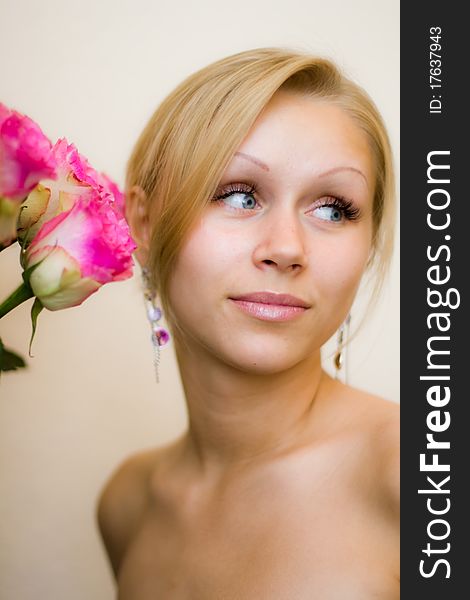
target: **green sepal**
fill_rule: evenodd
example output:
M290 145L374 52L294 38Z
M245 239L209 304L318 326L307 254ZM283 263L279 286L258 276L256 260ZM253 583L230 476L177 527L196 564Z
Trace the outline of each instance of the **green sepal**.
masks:
M32 274L37 267L46 259L44 257L42 260L25 270L23 271L22 276L24 283L29 286L29 282Z
M22 239L18 237L17 240L21 248L20 255L20 264L23 270L25 266L27 245L28 246L29 245L27 242L28 236L31 226L29 226L23 238L24 239ZM34 266L36 266L40 264L41 261ZM26 207L21 207L21 211L22 210ZM24 272L23 274L23 279L24 277Z
M29 283L31 276L34 271L41 263L43 259L22 273L23 283L4 301L0 305L0 319L2 317L28 299L34 297L34 293Z
M43 308L42 302L36 297L31 310L32 332L29 347L29 355L32 359L31 349L32 343L35 335L38 315L39 315Z

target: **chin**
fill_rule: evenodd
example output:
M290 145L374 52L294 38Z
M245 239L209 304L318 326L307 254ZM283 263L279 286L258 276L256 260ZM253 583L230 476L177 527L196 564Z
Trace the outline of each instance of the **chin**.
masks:
M278 332L257 331L253 328L247 328L243 330L239 327L219 327L210 322L204 323L205 327L193 329L186 339L195 355L205 355L211 363L214 358L227 366L246 373L272 375L285 371L306 360L313 360L315 356L319 354L321 348L312 342L317 337L313 334L294 335L292 331Z
M291 364L284 362L272 360L266 361L264 358L259 361L254 360L251 362L225 361L227 365L232 367L241 372L254 375L275 375L283 372L294 366L296 363Z
M307 352L300 351L299 347L292 348L285 344L285 340L278 340L278 343L262 344L254 341L249 344L235 343L229 348L225 348L219 353L219 358L232 367L244 372L260 375L273 375L287 370L295 366L295 365L313 355L313 351Z

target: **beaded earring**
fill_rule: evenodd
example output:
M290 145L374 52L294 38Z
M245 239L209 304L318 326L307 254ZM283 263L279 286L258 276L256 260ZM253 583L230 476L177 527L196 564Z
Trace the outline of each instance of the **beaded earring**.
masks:
M154 365L157 383L159 383L159 375L158 370L160 359L160 347L169 343L170 336L167 330L159 325L159 322L163 315L162 311L155 303L155 295L151 288L150 284L149 271L145 266L142 270L143 290L147 316L151 327L151 338L154 354Z
M347 317L341 326L338 331L337 342L337 350L334 357L334 364L336 371L335 375L335 379L339 379L339 373L344 365L346 372L346 348L344 343L345 339L347 340L349 336L349 328L351 317L349 313ZM347 379L347 371L345 377Z

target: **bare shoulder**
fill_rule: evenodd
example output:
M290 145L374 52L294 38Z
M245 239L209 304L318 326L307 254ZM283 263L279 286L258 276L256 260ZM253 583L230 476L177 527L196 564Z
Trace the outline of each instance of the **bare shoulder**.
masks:
M149 488L148 483L151 471L165 451L164 447L155 449L138 452L123 460L113 471L101 490L96 505L96 517L99 530L114 573L116 577L122 560L129 545L138 528L141 519L149 503Z
M400 486L400 407L397 403L351 388L351 399L358 409L358 416L364 429L371 455L373 457L371 466L376 473L384 503L392 519L398 522L399 518Z

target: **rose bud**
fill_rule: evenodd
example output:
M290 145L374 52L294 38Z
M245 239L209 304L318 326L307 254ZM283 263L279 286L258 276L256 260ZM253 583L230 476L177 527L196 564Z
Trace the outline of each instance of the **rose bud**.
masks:
M50 310L57 310L78 305L105 283L127 279L132 275L133 260L131 255L136 246L131 237L127 223L113 204L113 199L109 194L94 190L83 197L78 198L70 209L61 213L44 224L31 242L26 251L24 262L25 270L40 263L31 273L29 284L42 305Z

